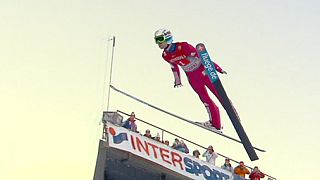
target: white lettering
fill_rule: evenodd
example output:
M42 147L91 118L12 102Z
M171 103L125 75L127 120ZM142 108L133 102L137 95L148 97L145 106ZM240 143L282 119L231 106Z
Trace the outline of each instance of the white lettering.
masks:
M201 54L202 58L203 59L205 68L207 69L211 78L211 79L215 79L217 78L217 74L215 72L215 68L214 70L215 66L214 68L211 62L210 61L209 56L206 52L205 54Z
M170 63L171 61L172 63L179 60L185 59L186 57L187 56L184 55L180 56L170 59Z

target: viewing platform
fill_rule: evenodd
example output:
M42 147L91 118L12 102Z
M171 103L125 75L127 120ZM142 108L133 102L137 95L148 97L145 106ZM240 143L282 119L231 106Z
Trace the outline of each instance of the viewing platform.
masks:
M99 143L99 149L94 176L94 180L105 180L114 179L118 180L125 179L136 179L140 180L161 179L168 179L172 180L185 179L201 179L224 180L242 180L239 176L203 160L186 153L177 150L163 143L144 136L140 133L131 131L121 126L123 119L119 112L125 115L129 115L120 111L115 112L103 112L103 135ZM276 178L267 175L266 179L272 180ZM197 144L184 139L189 143ZM167 131L165 132L174 135L173 133ZM148 123L138 119L140 121L148 124ZM161 130L165 131L164 129L158 128ZM151 124L148 125L156 127ZM176 136L183 139L177 135Z

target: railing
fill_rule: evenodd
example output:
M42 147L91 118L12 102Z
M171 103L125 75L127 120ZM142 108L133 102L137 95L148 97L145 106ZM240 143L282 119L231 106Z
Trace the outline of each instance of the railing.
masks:
M162 134L161 132L162 136L161 137L163 141L164 133L170 134L174 136L184 140L185 141L194 145L201 148L205 149L207 148L199 144L182 137L176 134L166 130L162 128L147 122L139 118L135 117L136 121L137 119L138 121L153 127L157 129L161 130ZM219 153L217 153L219 156L230 159L233 162L238 163L240 162L229 157ZM102 139L105 139L106 137L106 130L105 132L106 127L106 123L104 123L104 125ZM131 115L120 110L117 110L117 112L127 116L129 116ZM268 180L275 180L277 179L269 175L264 173L268 178ZM249 166L245 166L248 168L252 170L253 168Z

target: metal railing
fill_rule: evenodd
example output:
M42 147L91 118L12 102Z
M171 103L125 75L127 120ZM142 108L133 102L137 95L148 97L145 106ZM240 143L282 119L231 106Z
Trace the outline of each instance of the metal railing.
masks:
M179 135L166 130L162 128L147 122L139 118L135 117L136 121L137 119L138 121L153 127L157 129L161 130L161 134L163 135L161 137L163 142L164 133L166 133L179 138L198 147L205 149L207 149L206 147L194 142L183 137ZM219 156L230 159L231 161L239 164L240 161L235 160L227 156L220 153L217 153ZM104 125L102 138L105 139L106 137L106 123L103 123ZM117 110L117 112L127 116L129 116L131 115L127 113L120 110ZM268 178L268 180L275 180L277 179L273 177L265 173L264 173ZM253 168L249 166L245 165L248 168L252 170Z

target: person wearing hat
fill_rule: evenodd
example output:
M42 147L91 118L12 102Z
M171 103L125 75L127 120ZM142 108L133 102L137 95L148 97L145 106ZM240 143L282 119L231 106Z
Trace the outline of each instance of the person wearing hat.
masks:
M136 113L132 112L129 118L123 123L122 127L123 127L132 131L137 132L138 132L137 130L137 126L135 122L136 121L135 118L135 114Z
M202 156L206 158L206 161L214 165L215 165L215 162L218 157L218 154L215 152L214 151L212 146L210 145Z
M265 174L260 171L258 167L259 166L255 166L253 170L252 171L249 176L250 180L260 180L260 178L264 178L265 176Z
M159 141L157 142L161 142L160 135L158 132L157 134L154 138L154 140Z
M233 168L230 162L230 160L231 159L227 158L226 157L225 162L221 167L221 168L230 172L233 173Z
M247 174L250 174L250 171L245 167L247 166L245 166L243 161L240 161L238 166L236 168L235 166L234 173L236 174L243 178L245 178L246 173Z

